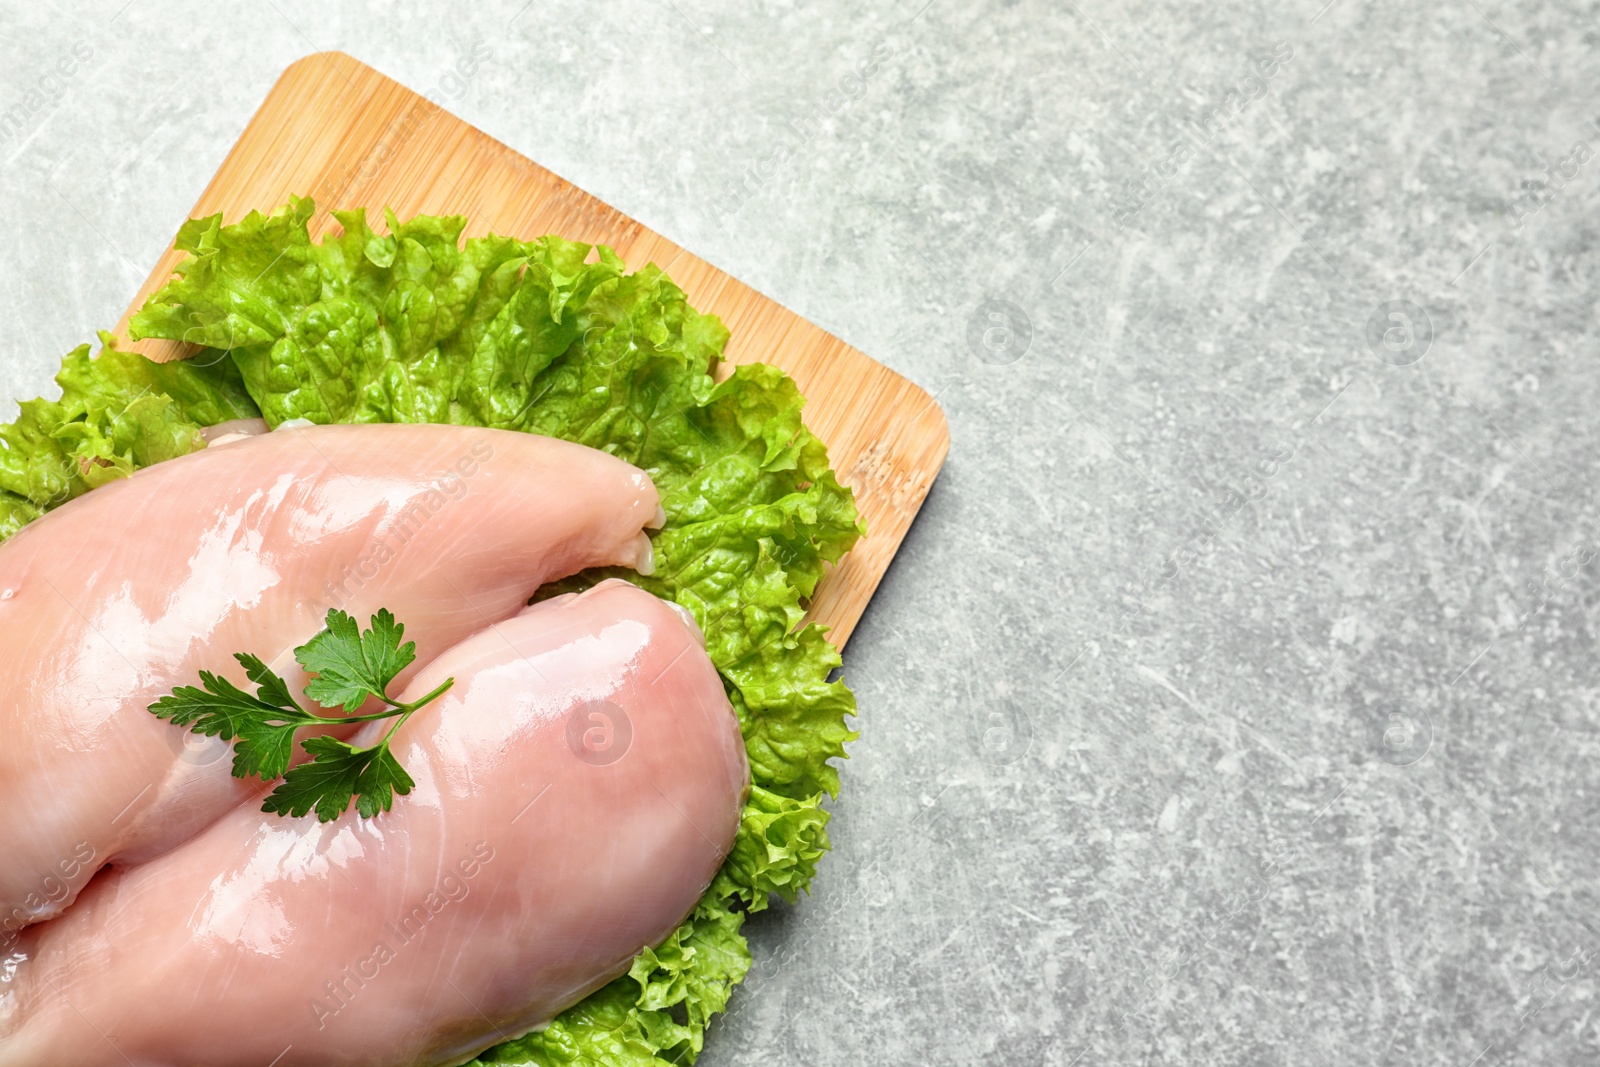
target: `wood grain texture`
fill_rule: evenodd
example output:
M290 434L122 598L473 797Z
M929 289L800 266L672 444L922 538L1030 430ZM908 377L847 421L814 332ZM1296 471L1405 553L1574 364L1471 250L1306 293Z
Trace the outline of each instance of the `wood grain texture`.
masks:
M526 239L549 233L615 248L632 270L654 261L683 288L694 308L718 315L732 332L726 355L731 363L761 361L776 364L794 377L807 399L806 423L825 443L842 481L853 488L869 533L823 581L811 605L810 618L832 628L833 639L841 646L850 635L921 505L949 449L949 430L943 412L924 390L805 320L397 83L342 53L328 52L301 59L284 72L190 214L195 217L221 212L232 223L253 210L272 211L294 194L316 198L318 210L310 225L313 239L336 225L326 209L365 206L374 217L387 205L402 219L418 213L466 215L469 237L494 232ZM115 331L121 342L157 360L182 358L192 350L176 342L127 340L128 319L171 274L183 256L169 247Z

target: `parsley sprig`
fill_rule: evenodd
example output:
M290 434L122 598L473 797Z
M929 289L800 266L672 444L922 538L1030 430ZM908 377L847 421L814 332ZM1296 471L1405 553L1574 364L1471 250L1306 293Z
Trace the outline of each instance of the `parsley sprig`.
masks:
M418 700L400 704L386 694L391 683L415 658L415 642L402 642L404 628L386 608L378 611L364 631L348 613L333 608L326 616L325 628L294 651L299 666L314 676L304 689L305 696L325 710L340 707L351 713L374 697L386 707L365 715L326 716L306 709L292 696L288 684L255 654L234 654L256 692L252 695L214 672L199 671L201 687L181 686L148 707L153 714L198 733L234 742L233 776L283 780L265 800L262 811L298 817L314 810L323 823L335 819L354 801L363 819L391 809L394 794L408 795L415 783L390 750L391 739L410 716L448 690L455 679L449 678ZM327 735L311 736L300 745L313 759L291 769L296 731L305 727L352 724L391 718L396 720L378 744L363 749Z

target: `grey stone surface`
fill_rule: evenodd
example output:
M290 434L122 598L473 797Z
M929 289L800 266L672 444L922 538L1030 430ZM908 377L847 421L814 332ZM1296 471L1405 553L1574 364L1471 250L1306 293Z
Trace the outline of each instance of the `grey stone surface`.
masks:
M102 2L52 7L7 1L0 16L0 113L45 87L45 101L0 142L0 221L12 251L0 268L0 395L43 391L61 353L115 319L279 71L306 52L338 47L423 90L480 40L493 50L452 106L470 120L936 391L953 424L950 461L846 656L864 710L816 897L751 923L755 971L703 1058L705 1064L1582 1064L1600 1049L1595 878L1600 860L1597 467L1597 75L1596 3L1459 0L1428 4L1333 1L950 2L491 4L454 16L387 4ZM60 82L43 81L78 41L93 54ZM1381 306L1409 301L1411 330Z

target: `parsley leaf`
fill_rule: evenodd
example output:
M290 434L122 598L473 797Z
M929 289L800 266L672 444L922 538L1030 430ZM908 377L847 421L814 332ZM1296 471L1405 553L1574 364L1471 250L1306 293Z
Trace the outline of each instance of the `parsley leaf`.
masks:
M200 671L201 687L181 686L149 707L159 717L204 735L235 742L233 775L240 778L256 775L267 781L283 774L291 763L295 730L323 720L305 711L293 699L284 680L268 668L258 657L240 654L236 657L258 688L257 696L250 695L226 679L207 671Z
M286 681L274 672L258 656L242 653L236 653L235 658L245 670L247 678L258 687L258 696L260 700L276 707L298 709L299 705L290 693Z
M299 817L315 810L320 821L329 822L342 814L358 796L358 813L365 819L391 809L393 794L408 795L415 783L390 751L387 737L375 747L358 749L343 740L323 736L307 739L302 746L315 757L312 761L293 768L263 804L263 811Z
M237 652L234 656L258 691L254 696L212 671L200 671L201 687L181 686L148 707L153 714L202 734L234 742L233 777L283 778L264 803L262 811L299 817L315 810L320 821L336 820L355 801L363 819L391 810L394 794L408 795L415 783L390 751L390 741L409 717L447 691L455 680L449 678L418 700L402 704L389 697L386 690L401 671L415 660L415 642L400 643L405 629L387 609L380 609L364 632L349 614L331 609L322 630L294 652L303 669L317 674L305 688L306 695L326 708L341 706L352 712L373 697L389 706L366 715L326 716L303 709L290 693L288 683L256 655ZM296 731L304 727L343 726L391 718L396 720L377 744L363 749L328 735L312 736L300 744L312 760L291 769Z
M356 711L371 695L386 700L385 693L392 680L415 660L415 642L400 644L405 629L387 609L381 609L373 616L371 630L359 631L355 618L338 609L329 609L325 628L294 653L302 668L318 676L306 687L306 695L326 707L343 705L346 711Z

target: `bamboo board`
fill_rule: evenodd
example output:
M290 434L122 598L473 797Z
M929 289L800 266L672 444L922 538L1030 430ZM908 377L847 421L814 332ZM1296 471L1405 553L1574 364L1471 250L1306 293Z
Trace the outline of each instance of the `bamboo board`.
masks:
M925 498L950 446L947 420L931 396L908 380L392 80L341 52L326 52L300 59L283 73L190 214L192 218L221 212L229 223L253 210L272 211L294 194L314 196L319 209L310 226L313 239L336 225L326 209L365 206L376 224L385 205L403 219L417 213L466 215L468 237L493 232L527 239L548 233L614 248L632 270L654 261L681 286L696 309L718 315L730 330L729 362L772 362L794 377L806 398L805 421L826 444L841 481L853 488L869 533L820 584L808 617L831 628L834 642L844 645ZM183 256L169 247L115 330L120 342L158 360L182 358L193 350L176 342L127 340L128 319L169 276Z

